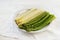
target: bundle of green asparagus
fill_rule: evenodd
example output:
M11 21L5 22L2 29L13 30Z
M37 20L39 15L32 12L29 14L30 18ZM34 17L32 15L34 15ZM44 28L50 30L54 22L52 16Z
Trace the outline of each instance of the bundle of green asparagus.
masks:
M25 12L20 15L22 16L16 17L15 21L19 28L24 30L28 32L40 30L50 24L55 18L55 16L54 15L49 13L50 12L40 10L38 9L33 8L31 9L30 9Z

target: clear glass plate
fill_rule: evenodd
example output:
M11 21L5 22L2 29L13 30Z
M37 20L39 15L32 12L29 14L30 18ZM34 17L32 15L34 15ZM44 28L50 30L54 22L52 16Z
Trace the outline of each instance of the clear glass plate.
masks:
M14 20L15 23L15 18L21 16L21 14L30 9L32 8L25 8L27 9L23 9L17 12L16 13ZM46 31L49 25L45 27L40 30L36 31L27 32L28 33L36 33ZM27 31L23 30L19 28L17 28L21 30L19 31L23 31L25 32ZM44 10L39 8L39 9L44 11ZM18 26L16 23L14 24ZM37 7L37 9L38 9L38 8ZM46 11L46 10L45 9L45 11Z

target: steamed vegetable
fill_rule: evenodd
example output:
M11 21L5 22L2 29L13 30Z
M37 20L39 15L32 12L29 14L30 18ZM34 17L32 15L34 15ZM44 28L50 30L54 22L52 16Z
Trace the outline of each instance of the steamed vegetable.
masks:
M32 9L34 8L30 9L27 11L22 13L20 16L16 17L15 21L19 28L27 31L27 32L40 30L50 24L55 18L55 16L54 15L49 13L49 12L37 9Z

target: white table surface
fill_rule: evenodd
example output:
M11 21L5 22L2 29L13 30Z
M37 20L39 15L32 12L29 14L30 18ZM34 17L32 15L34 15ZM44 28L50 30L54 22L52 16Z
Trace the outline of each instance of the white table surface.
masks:
M60 40L60 0L0 0L0 40ZM47 28L51 31L46 31L38 33L32 34L30 34L19 31L18 30L14 24L11 22L13 22L12 19L13 21L13 16L14 16L16 12L22 9L31 8L35 8L33 7L37 8L35 7L40 8L42 8L48 10L50 12L54 13L56 15L56 19L54 23L50 24L53 25L49 27L51 28Z

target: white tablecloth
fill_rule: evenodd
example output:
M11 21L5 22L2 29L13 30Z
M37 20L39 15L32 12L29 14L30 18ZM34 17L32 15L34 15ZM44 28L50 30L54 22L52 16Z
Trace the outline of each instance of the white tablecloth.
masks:
M0 35L2 35L6 37L12 38L20 40L20 39L23 40L60 40L60 1L58 0L0 0ZM14 25L13 21L12 21L14 16L17 11L24 9L26 9L27 8L42 8L49 11L50 12L56 15L56 18L53 24L52 22L51 25L48 29L49 30L47 30L43 32L31 34L20 31L18 29L16 26L17 25Z

